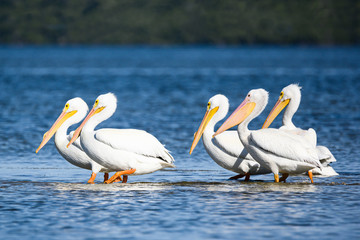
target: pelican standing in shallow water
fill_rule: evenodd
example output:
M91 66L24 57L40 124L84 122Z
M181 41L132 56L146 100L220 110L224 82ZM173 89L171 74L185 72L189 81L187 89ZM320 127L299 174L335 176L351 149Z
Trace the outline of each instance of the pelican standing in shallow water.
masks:
M279 173L286 174L299 174L309 171L309 177L313 183L311 169L317 167L322 168L317 156L316 149L309 144L301 137L294 134L287 133L278 129L263 129L252 131L248 130L248 124L263 111L268 101L268 93L263 88L250 91L245 99L239 106L217 131L215 136L236 125L238 125L238 134L241 141L246 149L257 162L271 170L274 175L275 182L279 182Z
M75 132L67 147L80 135L80 139L81 145L86 153L99 164L117 171L106 183L111 183L118 177L123 176L123 183L127 182L128 175L138 175L150 173L168 167L174 167L174 159L169 152L154 136L145 131L133 129L104 129L93 131L98 124L112 116L116 109L117 105L117 100L113 93L108 93L99 96L96 100L91 110L83 122Z
M223 119L227 115L229 107L229 103L227 98L224 95L218 94L209 99L206 113L197 132L195 133L193 142L191 146L190 153L191 154L196 146L201 137L205 148L210 157L220 166L228 170L238 173L239 175L233 177L230 179L237 179L245 176L245 181L250 180L250 175L271 173L268 169L260 166L247 152L244 148L238 136L237 131L227 131L222 134L212 138L214 132L214 128L217 122Z
M307 130L304 130L295 126L292 121L293 116L296 112L300 104L301 98L301 87L297 84L291 84L284 88L283 88L277 101L264 123L262 128L268 128L273 121L280 112L285 108L282 121L283 125L279 129L286 132L302 136L310 143L315 147L320 161L323 167L323 169L316 168L312 170L313 174L325 176L335 176L339 174L329 165L332 162L336 162L336 160L328 148L324 146L317 146L317 135L315 130L311 128Z
M89 183L93 184L95 179L98 172L104 172L104 181L108 180L108 174L111 170L107 168L100 165L91 159L83 150L80 144L80 140L75 141L71 147L67 148L66 147L70 140L73 135L73 131L67 136L67 131L70 126L79 122L85 117L88 110L88 106L82 99L77 97L70 100L66 102L65 106L61 114L50 129L49 131L44 134L43 139L40 145L36 151L36 154L51 138L55 133L55 145L59 153L70 163L78 167L90 170L92 170L92 174L88 182Z

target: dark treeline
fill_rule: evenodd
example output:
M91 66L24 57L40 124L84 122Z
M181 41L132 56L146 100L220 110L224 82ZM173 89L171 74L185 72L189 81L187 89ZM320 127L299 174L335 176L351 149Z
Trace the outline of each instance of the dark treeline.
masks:
M198 0L51 0L34 0L30 1L16 0L0 0L0 43L23 44L191 44L360 44L360 1L344 0L293 0L289 1L271 0L208 0L204 1Z

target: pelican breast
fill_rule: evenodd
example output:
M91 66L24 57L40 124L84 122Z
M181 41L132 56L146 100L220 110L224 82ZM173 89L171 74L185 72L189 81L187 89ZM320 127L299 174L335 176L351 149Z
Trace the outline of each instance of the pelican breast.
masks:
M221 134L214 137L212 141L216 146L224 152L233 157L238 158L253 160L253 159L250 154L248 154L239 138L238 134L236 130L228 130L230 131L226 131Z

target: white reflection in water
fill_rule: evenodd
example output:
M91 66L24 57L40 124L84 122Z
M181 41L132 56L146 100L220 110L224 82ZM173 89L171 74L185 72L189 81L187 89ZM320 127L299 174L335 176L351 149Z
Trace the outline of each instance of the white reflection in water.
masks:
M236 183L204 182L185 182L163 183L149 183L143 182L141 183L130 183L122 184L124 183L106 184L90 184L68 183L53 183L49 185L55 189L61 191L83 191L81 190L90 191L112 192L125 191L163 191L176 190L181 191L190 189L200 191L223 192L296 192L314 192L318 191L318 187L314 184L302 183L280 183L258 182L243 183L234 182Z
M54 186L56 190L65 191L77 191L81 190L90 191L103 191L107 192L128 191L156 191L167 190L172 187L171 186L171 185L164 184L158 183L160 184L154 183L130 183L122 184L124 183L104 184L88 184L68 183L53 183L53 187Z
M244 183L236 185L232 184L226 185L228 184L220 185L209 185L205 187L207 191L220 192L296 192L315 192L319 189L315 186L317 185L309 184L295 184L271 183L265 182L267 183Z

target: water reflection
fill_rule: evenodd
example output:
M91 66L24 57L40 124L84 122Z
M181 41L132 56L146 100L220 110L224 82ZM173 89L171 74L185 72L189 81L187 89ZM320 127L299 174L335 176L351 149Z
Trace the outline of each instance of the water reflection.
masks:
M314 192L318 190L317 186L312 184L292 183L279 184L275 183L268 182L264 183L258 182L245 183L243 182L234 186L234 184L217 186L212 185L206 186L206 191L227 192L245 192L250 193L273 192L284 192L282 193L291 192Z
M102 183L96 184L87 184L67 183L53 183L48 186L56 190L63 191L100 191L107 192L130 191L160 191L169 190L172 186L172 184L150 183L129 183L123 184L125 183L103 184Z
M318 191L318 185L306 183L284 183L260 182L237 182L233 183L223 182L200 182L196 181L194 182L180 182L162 183L142 182L122 184L124 183L105 184L99 183L99 184L67 183L51 183L45 184L46 188L51 188L52 190L65 191L89 191L112 192L137 191L148 191L152 192L157 191L169 191L173 190L180 191L201 191L216 192L216 194L220 194L223 192L256 193L263 192L284 192L282 193L291 192L314 192Z

